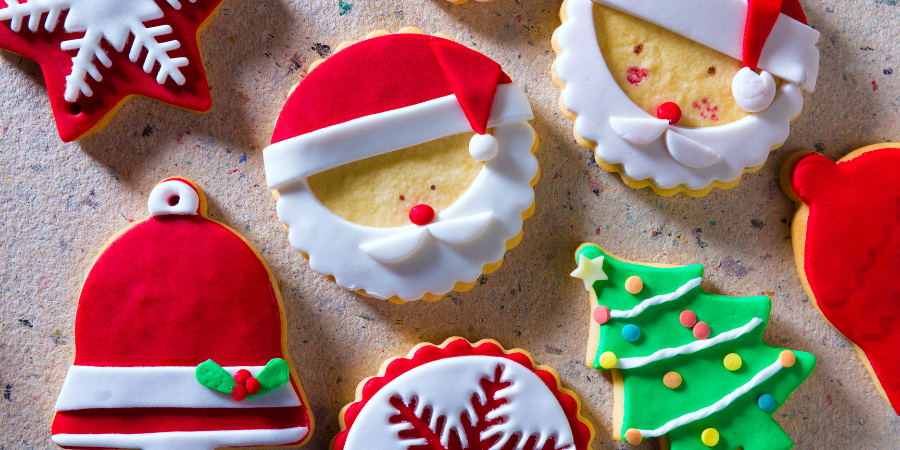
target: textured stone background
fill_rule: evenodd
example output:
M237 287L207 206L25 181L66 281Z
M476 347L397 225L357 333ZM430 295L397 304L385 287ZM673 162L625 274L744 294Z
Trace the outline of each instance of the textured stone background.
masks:
M766 166L729 191L715 191L701 199L660 197L647 190L634 191L594 165L588 152L573 141L570 122L557 109L558 92L548 73L554 57L549 38L558 24L560 1L512 0L451 5L443 0L229 0L200 38L214 101L211 113L198 115L139 98L125 105L104 130L77 143L63 144L58 138L38 65L16 55L0 52L0 401L0 449L55 448L49 439L53 405L75 350L72 336L78 289L92 259L111 236L132 221L146 218L146 195L157 181L177 174L199 181L211 201L211 216L239 230L260 250L278 278L286 304L290 351L312 405L317 425L309 449L325 449L339 430L338 413L353 398L355 386L389 357L401 355L420 341L440 342L450 336L498 339L504 346L528 349L538 362L558 368L563 384L581 396L584 415L596 426L595 449L627 447L610 439L612 398L610 378L582 364L589 308L581 282L566 275L574 268L572 253L578 244L591 240L628 259L676 264L703 263L707 268L706 290L732 295L770 294L775 308L765 338L778 345L812 352L819 357L818 369L775 416L800 448L897 448L900 420L880 397L851 346L822 320L808 301L796 274L788 233L794 205L779 191L778 167L794 151L814 148L834 159L867 144L900 139L900 63L896 59L900 13L897 0L803 0L810 23L822 33L820 78L786 144L772 153ZM289 88L303 78L307 65L344 41L359 39L374 29L394 30L413 25L429 33L442 32L496 59L531 94L541 146L537 154L542 170L534 216L525 222L525 241L507 254L504 266L469 293L453 293L434 305L420 302L400 306L347 293L309 269L305 260L291 248L274 211L274 200L265 189L261 154ZM657 448L654 439L639 448Z

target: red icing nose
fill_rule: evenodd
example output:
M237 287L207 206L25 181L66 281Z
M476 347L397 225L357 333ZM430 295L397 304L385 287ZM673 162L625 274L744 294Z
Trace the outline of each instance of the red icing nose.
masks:
M657 118L661 119L668 120L670 125L675 125L680 119L682 114L680 107L675 103L671 102L667 102L660 105L657 110Z
M435 214L433 210L429 205L420 204L415 206L410 210L409 217L412 222L417 225L426 225L432 222Z

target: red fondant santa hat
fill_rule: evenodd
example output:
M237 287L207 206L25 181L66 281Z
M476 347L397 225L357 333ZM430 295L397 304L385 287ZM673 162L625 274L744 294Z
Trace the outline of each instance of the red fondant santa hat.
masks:
M480 160L489 160L497 154L497 143L487 132L488 128L511 122L533 119L532 111L522 89L515 85L496 62L477 52L447 39L417 34L393 34L365 40L340 51L315 68L290 95L276 124L271 145L263 151L269 189L278 189L317 173L355 161L416 145L443 137L470 131L477 133L470 146L471 155Z
M51 439L65 447L141 448L186 448L209 450L222 447L293 444L306 440L313 422L300 387L290 375L284 351L280 299L266 266L244 239L223 225L204 217L206 202L198 188L183 179L169 179L156 186L150 194L149 207L152 217L131 227L110 242L94 263L81 289L75 325L75 363L69 370L57 401ZM264 385L258 392L244 379L243 384L252 395L243 399L226 390L237 385L231 378L243 368ZM216 367L221 377L212 386L197 367ZM266 375L260 374L269 367L277 368Z

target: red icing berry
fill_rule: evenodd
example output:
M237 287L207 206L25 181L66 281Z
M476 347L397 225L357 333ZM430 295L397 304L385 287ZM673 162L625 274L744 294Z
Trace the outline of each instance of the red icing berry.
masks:
M234 400L239 402L245 400L248 395L248 390L241 384L237 384L232 388L231 395Z
M261 390L261 385L259 381L254 377L249 377L246 381L245 387L248 394L251 395L256 395Z
M235 373L234 377L234 381L239 385L244 385L248 379L252 377L252 375L249 371L245 369L241 369Z
M426 225L430 223L434 218L435 213L433 209L427 205L421 204L415 206L410 210L409 217L412 222L417 225Z
M704 322L698 322L693 328L693 335L699 340L703 340L709 337L710 333L710 329L708 325Z
M675 125L680 119L682 115L680 107L676 103L672 102L667 102L660 105L657 110L657 118L661 119L668 120L670 125Z
M685 310L681 312L679 317L680 323L684 326L688 328L694 327L697 323L697 319L696 315L693 311L689 310Z
M600 324L605 324L610 318L610 312L608 308L604 305L600 305L593 309L593 314L592 314L594 321Z

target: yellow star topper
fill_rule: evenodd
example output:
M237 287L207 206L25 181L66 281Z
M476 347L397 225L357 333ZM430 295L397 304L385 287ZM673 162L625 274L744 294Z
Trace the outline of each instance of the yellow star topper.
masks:
M592 289L594 282L601 280L608 280L608 277L602 269L604 257L600 256L594 259L590 259L583 255L579 255L578 266L570 275L573 277L582 279L585 285L585 289L589 291Z

